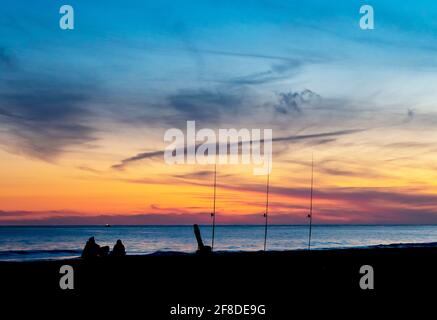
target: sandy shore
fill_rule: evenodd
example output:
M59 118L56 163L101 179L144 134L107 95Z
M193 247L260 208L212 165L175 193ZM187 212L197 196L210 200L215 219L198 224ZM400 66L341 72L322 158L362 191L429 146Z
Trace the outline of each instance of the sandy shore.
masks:
M437 243L429 244L406 244L379 246L364 248L341 249L252 252L218 252L211 255L201 256L194 254L171 252L129 256L117 259L109 258L102 258L92 261L85 261L79 258L63 260L47 260L19 262L0 262L0 279L3 285L11 284L15 287L22 282L37 287L44 282L44 290L59 291L59 270L62 265L71 265L75 271L75 289L79 291L123 285L129 286L134 279L138 284L142 281L153 283L153 279L159 279L160 283L164 282L175 283L189 278L193 281L202 277L229 280L237 279L246 282L259 282L263 278L270 281L288 279L296 286L318 281L327 284L332 282L350 290L359 290L358 281L360 277L359 270L362 265L371 265L378 276L376 290L386 290L396 287L396 275L405 272L402 285L415 286L419 278L429 270L428 279L437 279L434 271L437 271Z
M0 262L0 278L2 289L11 292L37 294L41 296L104 296L113 298L121 295L126 298L138 299L140 291L141 299L156 313L166 313L171 305L184 303L188 304L255 303L268 305L279 314L287 311L290 299L298 302L308 295L315 299L320 298L326 300L352 296L367 299L378 299L391 295L419 295L426 290L434 290L437 284L437 248L435 244L427 245L396 245L367 248L301 251L216 253L210 256L199 256L195 254L180 254L176 253L141 256L130 256L120 259L105 258L94 261L84 261L80 259L25 262ZM74 290L61 290L59 286L60 270L61 265L71 265L74 270ZM374 270L374 290L361 290L359 283L361 278L360 269L364 265L371 265Z

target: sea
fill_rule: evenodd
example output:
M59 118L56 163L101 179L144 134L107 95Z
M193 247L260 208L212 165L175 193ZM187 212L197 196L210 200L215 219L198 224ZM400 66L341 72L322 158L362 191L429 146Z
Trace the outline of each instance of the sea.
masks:
M137 255L176 252L193 253L197 248L192 226L34 226L0 226L0 261L26 260L60 259L79 257L87 239L93 235L98 244L112 247L118 239L122 240L128 254ZM320 250L334 248L366 247L375 245L437 243L437 225L313 225L312 229L311 248ZM214 251L258 251L263 249L264 243L264 226L244 225L220 225L215 228ZM309 228L303 225L272 225L268 227L267 240L267 250L295 250L308 248ZM212 226L200 226L202 235L205 245L211 245Z

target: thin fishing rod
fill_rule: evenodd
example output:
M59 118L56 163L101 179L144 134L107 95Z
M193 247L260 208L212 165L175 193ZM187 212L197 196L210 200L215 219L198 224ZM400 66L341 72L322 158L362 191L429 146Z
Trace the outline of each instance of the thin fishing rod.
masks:
M269 196L269 181L270 171L267 176L266 196L266 204L264 217L265 217L264 243L264 251L266 251L267 236L268 218L268 214Z
M213 206L213 211L211 214L213 220L212 223L212 239L211 250L215 249L214 248L215 232L215 228L216 210L216 177L217 165L215 162L214 171L214 187Z
M313 201L313 189L314 165L314 161L312 156L311 182L310 202L310 209L308 217L309 217L309 233L308 246L308 250L312 249L311 248L311 244L312 228L312 219Z

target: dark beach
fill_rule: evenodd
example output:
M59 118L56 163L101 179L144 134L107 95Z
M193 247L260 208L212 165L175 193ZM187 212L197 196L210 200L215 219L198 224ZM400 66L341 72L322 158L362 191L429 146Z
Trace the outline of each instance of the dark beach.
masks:
M104 297L142 300L145 308L162 318L166 318L172 305L183 304L187 305L244 304L261 304L266 305L270 315L287 314L291 301L295 303L308 302L307 297L313 301L320 299L327 301L338 299L342 297L353 297L375 301L390 296L416 297L427 289L433 289L437 283L437 247L435 243L420 245L395 245L350 249L312 250L253 252L219 252L205 256L193 254L173 253L160 253L144 256L128 256L119 259L109 258L101 258L94 261L86 261L79 259L24 262L0 262L0 280L4 291L21 295L31 294L35 297ZM59 268L67 264L74 268L74 290L61 290L59 286ZM362 290L358 284L362 275L359 271L362 265L371 265L374 270L374 290Z

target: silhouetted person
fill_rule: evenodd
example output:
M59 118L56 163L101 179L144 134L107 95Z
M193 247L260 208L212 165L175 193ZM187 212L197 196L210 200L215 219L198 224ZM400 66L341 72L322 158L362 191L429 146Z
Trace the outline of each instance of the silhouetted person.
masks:
M195 252L198 254L208 254L212 252L211 247L209 246L205 246L203 243L199 227L197 224L194 224L193 229L194 227L194 232L198 245L198 250Z
M94 237L90 237L86 243L82 253L82 258L87 259L93 259L99 257L103 257L108 256L110 250L109 246L104 246L102 247L96 243Z
M101 249L100 247L95 241L94 237L90 237L86 243L86 244L83 250L82 255L81 257L85 259L90 259L98 257Z
M117 240L115 245L114 246L112 251L111 254L112 257L124 257L126 254L125 247L120 239L118 240Z

